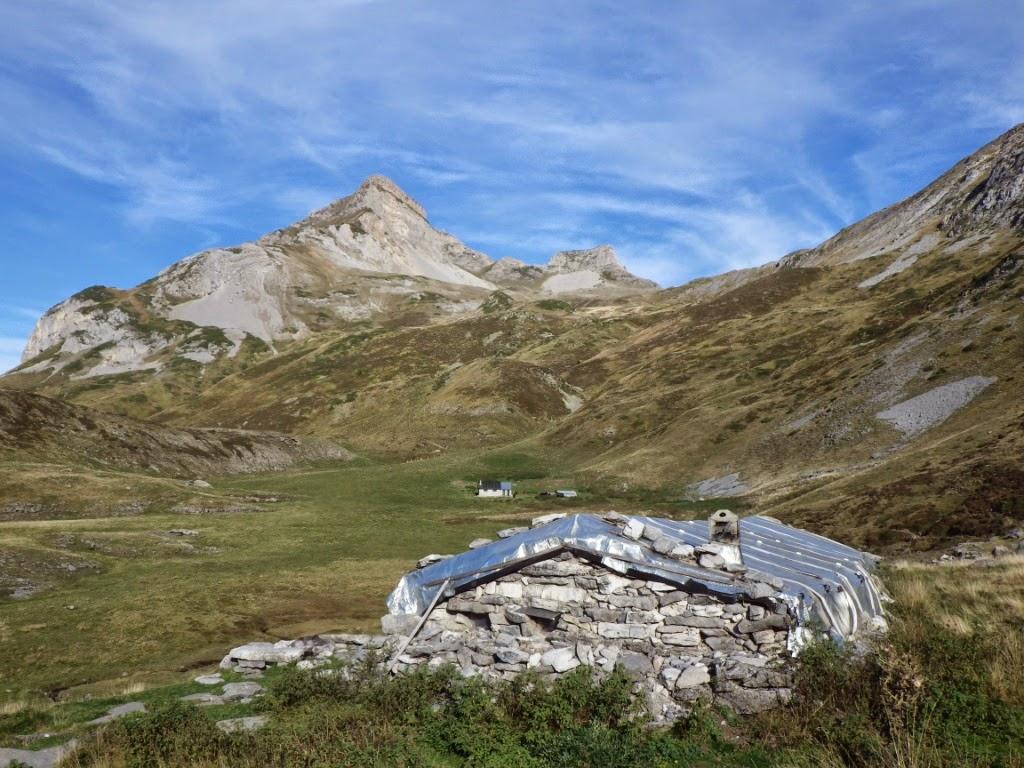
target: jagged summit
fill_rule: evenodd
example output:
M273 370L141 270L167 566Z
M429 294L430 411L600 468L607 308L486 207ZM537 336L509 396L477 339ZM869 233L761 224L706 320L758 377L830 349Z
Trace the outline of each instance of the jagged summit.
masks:
M386 215L405 209L414 213L426 222L428 217L425 209L392 180L384 175L375 174L366 178L352 194L338 199L312 213L291 227L297 227L335 223L344 223L353 219L363 212L370 211L378 215Z
M547 265L549 270L560 272L571 272L583 270L591 270L599 272L609 270L617 271L625 269L612 245L600 245L587 249L562 251L553 255Z
M81 292L47 311L36 326L23 354L23 371L60 372L68 365L76 378L147 371L157 373L179 358L204 365L237 354L250 337L273 347L280 342L302 339L340 324L415 315L419 321L475 310L494 289L511 286L524 295L572 292L613 295L648 290L652 285L631 276L619 263L610 247L558 254L547 269L505 261L498 265L489 257L430 225L425 209L391 179L372 174L354 191L289 226L272 232L252 243L200 252L173 265L139 287L126 291L98 287Z

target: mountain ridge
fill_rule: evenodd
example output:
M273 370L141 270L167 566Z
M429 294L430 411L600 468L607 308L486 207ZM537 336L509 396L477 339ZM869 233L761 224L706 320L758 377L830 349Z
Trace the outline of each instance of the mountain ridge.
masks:
M433 311L442 302L468 300L443 284L408 277L402 302L383 307L378 320L333 321L267 345L246 338L233 356L226 352L204 363L178 360L157 369L85 378L40 369L38 360L1 379L2 385L57 395L83 405L175 426L257 429L336 440L368 459L406 460L459 451L517 450L556 453L586 481L605 488L674 488L678 494L740 493L782 517L826 531L839 524L866 543L931 542L958 531L978 534L1000 527L1024 485L1024 415L1017 395L1024 352L1024 233L1020 228L1019 127L962 161L919 193L848 228L820 246L770 264L720 275L662 291L546 293L539 288L553 277L614 269L614 252L600 248L567 253L553 260L562 273L509 259L491 262L480 273L500 290L479 292L478 305L461 312ZM92 299L126 314L131 308L103 294ZM95 337L70 342L89 350Z
M493 259L430 225L424 208L387 177L376 175L368 177L355 192L315 211L294 224L269 233L248 244L205 250L174 263L137 288L122 290L95 285L52 307L40 318L22 353L22 367L56 371L90 356L95 358L86 369L71 371L78 377L156 370L180 358L205 365L220 357L234 358L249 339L273 347L277 342L304 338L331 323L369 321L408 311L412 302L416 314L437 318L477 309L489 293L505 287L521 293L576 293L621 295L655 289L656 285L628 273L609 246L579 252L577 277L545 289L545 280L572 272L558 265L559 253L551 258L556 267L537 267L530 282L513 273L500 285L483 277L495 264ZM608 267L598 273L594 268L598 262Z

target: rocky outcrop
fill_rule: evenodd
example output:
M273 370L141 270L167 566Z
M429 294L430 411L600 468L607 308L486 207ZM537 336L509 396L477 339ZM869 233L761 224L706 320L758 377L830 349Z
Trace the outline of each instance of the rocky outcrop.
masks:
M273 348L276 342L299 339L346 323L396 317L407 311L439 317L475 310L499 284L529 294L576 293L616 295L654 289L655 285L630 275L609 246L557 254L544 269L506 258L497 262L430 225L424 208L385 176L371 176L351 195L334 202L293 225L270 233L252 243L200 252L170 266L153 279L127 292L99 286L84 291L48 310L39 321L26 346L19 374L60 372L75 379L163 368L180 358L205 365L223 357L234 357L249 337Z
M659 289L656 283L633 275L623 266L612 245L601 245L588 249L557 252L545 266L530 265L516 259L502 258L480 274L497 285L526 292L539 293L544 296L556 294L615 296L648 292Z
M960 241L1002 231L1024 234L1024 123L1012 129L961 161L925 189L844 229L816 248L795 252L782 259L783 266L817 266L846 263L882 255L915 256L929 251L947 249L954 253Z

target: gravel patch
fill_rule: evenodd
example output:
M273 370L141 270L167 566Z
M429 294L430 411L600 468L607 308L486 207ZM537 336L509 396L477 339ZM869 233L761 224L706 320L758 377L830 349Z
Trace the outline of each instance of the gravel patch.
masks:
M705 479L688 487L689 494L705 498L716 498L737 496L749 493L750 487L740 480L739 473L733 473L721 477Z
M898 258L881 272L866 279L859 283L857 287L863 289L870 288L878 284L889 277L900 273L914 264L917 260L917 256L913 255L903 255Z
M876 418L890 423L906 437L912 437L946 420L990 385L998 380L994 377L973 376L935 388L876 414Z

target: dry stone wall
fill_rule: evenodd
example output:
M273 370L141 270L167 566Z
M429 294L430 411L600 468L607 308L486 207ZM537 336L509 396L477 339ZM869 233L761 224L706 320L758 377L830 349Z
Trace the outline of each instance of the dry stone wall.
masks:
M411 642L401 647L420 621L418 616L390 615L383 617L384 636L331 635L279 644L253 644L232 650L223 664L242 670L257 670L269 663L290 663L313 667L332 658L357 659L372 647L393 655L398 674L423 665L455 664L464 674L505 680L529 670L553 678L586 664L599 677L619 667L635 679L657 721L670 721L685 713L698 699L713 700L745 714L773 707L790 698L790 675L786 649L792 619L787 604L770 596L728 602L704 591L685 591L663 582L622 577L580 556L565 551L553 558L536 562L454 596L435 607Z

